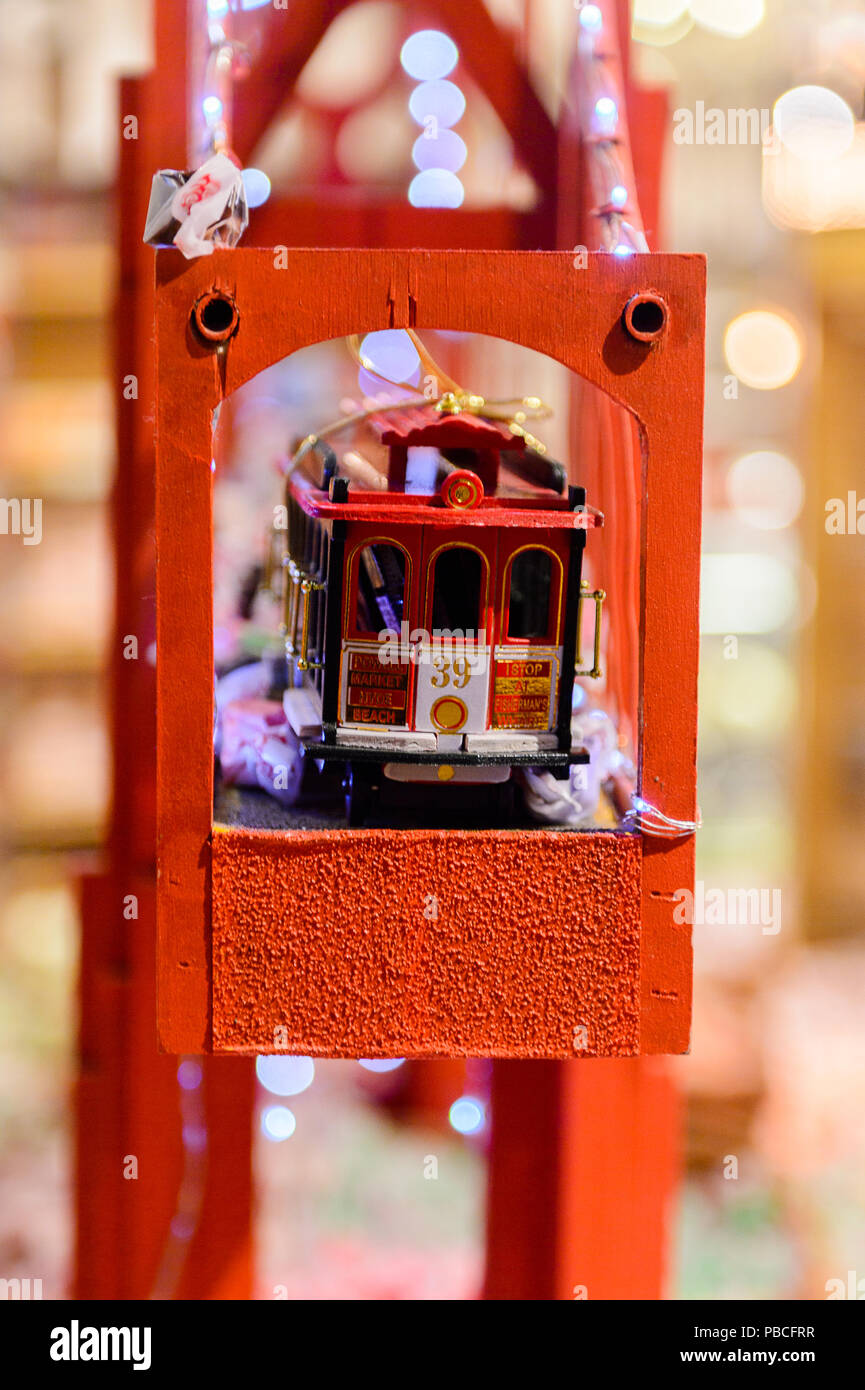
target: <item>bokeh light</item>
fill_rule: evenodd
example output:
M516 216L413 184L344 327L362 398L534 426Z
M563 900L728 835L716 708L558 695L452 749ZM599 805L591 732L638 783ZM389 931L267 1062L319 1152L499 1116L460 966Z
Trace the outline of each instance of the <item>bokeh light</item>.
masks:
M190 1091L197 1089L201 1084L203 1073L201 1064L193 1059L184 1059L177 1068L177 1080L183 1090Z
M405 1058L399 1058L397 1059L359 1059L359 1065L365 1069L373 1073L387 1073L396 1070L404 1064Z
M850 149L855 135L855 121L853 113L841 96L828 88L816 85L804 85L790 89L778 98L773 109L773 128L776 136L790 152L802 159L817 160L832 160L840 157Z
M767 633L779 630L791 621L797 609L798 587L795 573L789 564L774 555L747 552L743 553L708 553L703 556L700 603L700 625L702 633L729 634Z
M615 100L608 96L601 96L596 102L594 108L594 126L599 134L613 134L618 120L618 109Z
M412 206L422 208L457 208L462 204L465 195L463 185L458 176L447 169L434 167L423 170L414 177L409 185L408 198Z
M201 1125L189 1124L182 1127L182 1143L191 1152L198 1154L206 1151L208 1143L207 1129Z
M603 26L603 15L601 10L596 4L586 4L581 6L579 13L579 24L587 33L596 34L600 32Z
M760 530L778 530L791 525L800 514L804 495L804 485L800 471L786 455L776 451L759 450L743 454L731 464L726 477L726 489L731 504L742 520Z
M796 155L772 131L772 141L764 149L762 163L762 200L767 214L776 225L810 231L850 228L859 229L865 226L865 122L859 122L854 129L853 143L845 153L835 158L802 158Z
M421 365L417 351L409 335L403 329L390 329L371 332L363 338L360 348L362 366L391 382L411 381L420 375Z
M712 652L705 651L701 657L700 707L702 724L714 723L728 733L752 742L777 741L790 726L796 712L798 698L795 667L788 656L773 649L767 642L747 637L739 643L736 658L726 660L717 644Z
M633 39L638 43L656 48L666 47L678 42L694 28L694 19L687 7L676 19L666 25L634 17L631 31Z
M409 101L409 109L412 116L417 123L422 125L448 128L456 124L464 114L466 105L465 96L458 86L447 80L423 81L411 94Z
M690 12L694 19L701 27L726 37L737 38L745 36L757 28L765 17L765 7L764 0L690 0Z
M412 152L413 160L419 170L443 169L455 173L464 165L467 155L467 147L459 134L449 129L442 128L432 138L423 134L415 141Z
M651 24L659 26L667 26L674 23L687 13L689 7L688 0L634 0L632 11L633 20L638 23Z
M294 1114L287 1106L268 1106L261 1112L261 1129L265 1137L274 1142L281 1142L289 1138L294 1134L296 1127L296 1120Z
M724 353L730 369L742 383L755 389L766 390L779 388L791 381L801 367L803 346L799 331L792 321L776 312L768 310L753 310L739 315L728 325L724 338Z
M464 1135L472 1135L480 1132L485 1124L486 1117L484 1104L473 1096L462 1096L451 1105L449 1113L449 1121L453 1129Z
M459 56L458 49L452 40L442 32L434 30L422 30L410 36L405 42L400 53L400 63L409 76L419 81L425 81L445 78L455 68Z
M312 1084L315 1074L315 1067L312 1058L304 1056L263 1055L256 1058L256 1074L263 1087L273 1094L281 1096L296 1095L302 1093Z
M271 181L263 170L253 167L243 168L242 175L247 204L250 209L263 205L269 197L271 192Z
M672 24L653 24L642 19L635 19L631 25L631 37L637 43L644 43L653 49L667 49L671 44L676 43L694 28L694 18L690 10L686 10L679 18L673 20Z

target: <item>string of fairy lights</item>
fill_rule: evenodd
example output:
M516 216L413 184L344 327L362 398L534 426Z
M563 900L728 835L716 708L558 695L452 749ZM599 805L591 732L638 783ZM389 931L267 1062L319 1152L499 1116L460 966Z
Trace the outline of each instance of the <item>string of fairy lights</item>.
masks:
M594 204L592 212L599 225L601 249L621 257L649 250L641 220L627 136L622 75L614 16L609 14L610 4L580 4L577 9L577 38L573 60L577 67L577 82L571 86L578 92L580 129L587 158L590 185Z
M609 0L598 3L577 3L577 37L574 56L577 80L572 86L578 93L580 129L585 152L593 201L592 215L598 223L602 250L620 258L650 250L644 233L628 139L623 80L615 17ZM687 838L702 826L699 811L695 821L674 818L633 792L623 823L649 837L666 840Z
M191 162L195 167L212 154L224 153L232 157L232 127L234 86L236 81L248 76L251 65L251 56L245 44L233 37L230 28L233 13L255 10L271 0L203 0L205 33L204 42L205 61L201 94L197 92L193 95L194 107L191 113ZM263 204L271 194L271 181L263 170L247 166L241 171L248 208L254 208Z

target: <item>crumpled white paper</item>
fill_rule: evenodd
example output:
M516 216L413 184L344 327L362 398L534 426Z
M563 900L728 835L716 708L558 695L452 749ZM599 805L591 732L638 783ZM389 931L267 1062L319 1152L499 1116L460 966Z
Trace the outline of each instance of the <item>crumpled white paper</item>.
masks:
M616 729L609 717L602 710L591 710L571 717L572 745L583 745L590 754L590 764L571 765L568 779L557 779L547 770L527 768L520 769L526 810L534 819L547 823L584 827L592 824L600 801L601 788L608 777L618 755Z
M249 221L241 170L225 154L217 153L206 160L174 194L170 204L170 214L180 225L173 242L188 260L213 253L215 243L234 245Z

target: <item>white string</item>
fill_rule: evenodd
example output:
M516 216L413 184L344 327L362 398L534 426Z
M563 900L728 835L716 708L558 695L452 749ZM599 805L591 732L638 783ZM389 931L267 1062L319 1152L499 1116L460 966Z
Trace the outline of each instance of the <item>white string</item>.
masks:
M231 20L238 10L237 0L226 0L225 8L218 13L208 10L206 18L207 48L203 77L203 90L196 94L196 122L203 122L203 132L191 131L197 147L190 151L191 161L195 167L208 155L231 151L234 90L237 63L245 59L248 64L251 60L248 46L231 35Z
M580 68L578 98L581 129L588 160L589 178L596 205L592 212L600 224L601 249L612 254L625 255L649 250L642 226L630 156L627 127L624 117L624 99L620 60L615 33L616 20L610 2L598 4L579 4L577 8L577 38L575 60Z
M624 219L621 224L623 230L636 250L643 252L649 252L649 246L646 238L643 232L626 221Z
M569 825L575 828L591 828L594 819L595 806L586 794L586 805L581 803L578 793L570 781L557 779L546 769L521 768L521 778L526 809L533 819L554 825Z
M702 820L698 807L696 821L681 820L671 817L636 794L632 793L632 806L622 818L622 823L632 823L643 833L657 838L670 839L684 838L693 834L702 827Z

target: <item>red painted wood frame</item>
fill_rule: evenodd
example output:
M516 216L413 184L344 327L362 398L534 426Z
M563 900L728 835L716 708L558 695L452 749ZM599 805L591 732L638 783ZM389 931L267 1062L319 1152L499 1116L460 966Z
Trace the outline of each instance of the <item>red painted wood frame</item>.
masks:
M158 0L156 44L161 63L157 75L122 82L118 110L140 118L140 139L118 139L118 278L114 315L112 380L116 386L117 461L111 508L116 580L110 662L113 777L110 821L104 863L80 882L81 917L79 1067L76 1095L76 1244L73 1292L80 1299L147 1298L154 1294L161 1262L171 1245L170 1222L177 1209L184 1165L183 1125L174 1057L158 1055L154 1030L156 1006L155 781L155 684L152 667L144 659L154 584L153 295L152 252L141 241L153 169L173 162L172 143L183 128L184 13ZM196 1231L168 1282L178 1299L247 1298L252 1288L251 1214L253 1198L251 1152L255 1080L250 1059L205 1058L202 1093L209 1152ZM127 634L138 636L142 660L123 659ZM139 1179L125 1180L123 1155L137 1157ZM119 386L131 377L138 382L138 399L128 399ZM129 893L137 897L137 915L129 918L123 907Z
M531 878L531 915L552 938L570 1020L579 1022L587 1009L597 1015L599 1043L587 1055L681 1052L688 1046L691 982L690 928L673 922L673 893L693 883L694 841L645 840L626 834L523 831L435 832L368 831L212 833L212 414L220 400L267 367L311 343L384 327L443 328L506 338L555 358L626 407L639 422L644 458L640 704L642 793L656 807L681 820L694 820L705 259L667 255L591 256L583 267L568 253L290 250L239 249L187 264L172 250L157 256L158 834L159 1009L161 1044L170 1051L273 1051L274 1023L316 1014L288 1049L354 1056L386 1051L395 1039L363 1015L344 1028L339 1016L356 962L339 891L324 891L324 919L305 943L328 977L314 1003L292 973L305 951L303 922L293 923L285 904L302 883L328 884L340 866L380 912L373 929L388 942L387 897L377 879L385 869L420 888L430 867L456 854L462 874L477 875L475 903L482 916L494 891L498 918L511 909L518 923ZM573 1047L545 1023L547 980L516 974L503 981L494 970L499 1018L523 1014L523 1025L497 1032L420 1028L401 1037L405 1055L574 1056ZM586 969L580 923L596 894L606 899L599 917L615 934L617 882L638 896L639 949L636 956L609 937ZM214 349L195 338L190 316L200 296L214 290L233 298L239 326L227 345ZM666 310L665 331L652 343L636 341L623 325L631 297L646 292L659 296ZM484 969L464 919L446 941L454 1002L464 977ZM253 894L246 915L233 922L231 901L244 887ZM362 964L367 985L384 966L380 955ZM293 965L272 957L287 948L286 926L292 926ZM214 902L221 913L219 940L211 938ZM556 934L578 900L565 942ZM603 986L604 975L625 969L614 988ZM502 870L491 884L489 863Z

